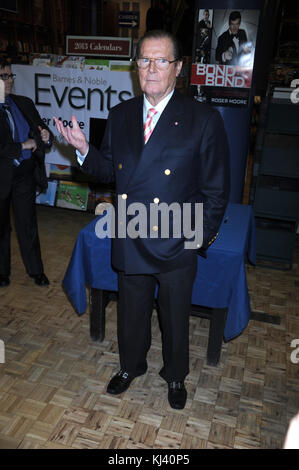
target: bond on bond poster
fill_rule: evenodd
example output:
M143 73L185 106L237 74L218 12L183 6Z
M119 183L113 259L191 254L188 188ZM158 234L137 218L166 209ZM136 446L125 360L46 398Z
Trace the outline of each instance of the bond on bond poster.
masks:
M195 98L199 101L219 106L248 106L252 78L259 16L259 10L216 10L207 9L199 10L193 54L191 80L192 90Z

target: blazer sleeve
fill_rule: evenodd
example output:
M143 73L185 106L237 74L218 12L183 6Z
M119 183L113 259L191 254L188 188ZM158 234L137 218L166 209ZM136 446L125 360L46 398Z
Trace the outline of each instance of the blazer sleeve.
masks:
M88 154L87 154L81 167L82 171L96 177L103 183L109 183L114 181L114 168L112 156L112 118L110 113L108 118L106 127L103 139L101 145L100 150L97 150L94 146L90 144Z
M44 122L41 117L32 100L28 98L26 98L28 101L28 107L26 106L23 111L26 118L30 126L29 138L33 138L36 142L39 150L43 152L45 148L50 148L52 144L53 140L53 134L48 127ZM38 128L39 126L49 131L50 136L49 138L49 142L46 144L43 142L40 136L40 132ZM26 112L28 108L28 113Z
M204 256L207 249L213 242L216 239L229 198L230 184L230 173L229 150L227 137L222 117L218 111L214 110L211 115L206 124L204 131L202 145L200 151L199 188L200 199L203 203L203 243L199 253Z

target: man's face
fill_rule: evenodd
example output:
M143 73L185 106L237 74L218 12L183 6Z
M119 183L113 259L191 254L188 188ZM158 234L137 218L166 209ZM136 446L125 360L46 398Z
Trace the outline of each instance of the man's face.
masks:
M209 12L207 9L204 13L204 19L207 21L209 18Z
M9 80L4 80L3 79L5 96L9 95L11 93L14 81L12 78L7 79ZM11 74L11 68L7 66L3 68L0 68L0 75L3 74Z
M230 20L229 27L229 28L232 34L236 34L238 33L241 21L239 17L238 19L231 21Z
M170 63L168 70L158 70L154 62L152 60L146 69L139 69L139 79L141 88L152 105L156 105L174 89L176 81L176 77L179 75L182 65L182 61ZM140 57L153 59L156 58L163 58L172 61L176 58L174 56L173 46L171 40L168 38L154 39L145 39L141 48Z

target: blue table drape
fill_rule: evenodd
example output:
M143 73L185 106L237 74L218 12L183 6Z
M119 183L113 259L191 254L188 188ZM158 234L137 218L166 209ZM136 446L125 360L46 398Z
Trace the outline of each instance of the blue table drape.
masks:
M255 226L253 212L251 206L229 203L217 239L209 249L207 259L198 256L198 262L197 275L193 287L192 304L215 308L228 308L227 318L223 338L227 341L237 336L246 328L251 314L245 267L246 255L252 264L256 263L255 244ZM99 217L97 217L80 231L63 281L63 285L78 314L83 314L87 308L86 286L111 291L118 291L118 286L117 272L111 267L111 238L100 239L96 236L95 227Z

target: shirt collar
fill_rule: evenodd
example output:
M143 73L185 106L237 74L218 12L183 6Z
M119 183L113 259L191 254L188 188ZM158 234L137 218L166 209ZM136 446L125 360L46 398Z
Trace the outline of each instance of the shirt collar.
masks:
M146 120L147 113L149 108L154 108L160 115L164 110L165 108L172 96L174 92L174 88L168 95L155 106L154 106L149 102L144 93L143 108L143 113Z

